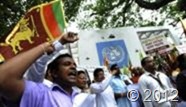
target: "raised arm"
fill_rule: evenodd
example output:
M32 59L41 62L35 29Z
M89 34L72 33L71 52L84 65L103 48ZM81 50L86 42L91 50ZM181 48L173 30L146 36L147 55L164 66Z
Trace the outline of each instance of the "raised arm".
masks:
M16 56L11 59L0 65L0 73L3 75L0 75L0 94L4 96L6 99L14 101L18 101L21 97L24 90L25 85L24 83L23 76L27 69L40 57L45 53L50 53L54 51L54 49L53 45L47 42L48 43L44 43L28 51L22 53ZM61 39L64 44L69 43L71 43L77 40L78 40L77 34L70 32L68 34L62 37L63 38L67 37L65 41L65 39Z
M0 65L0 94L4 96L7 99L13 101L18 101L21 97L22 94L24 90L24 84L23 75L27 69L28 69L31 64L37 60L37 58L41 57L45 51L45 50L49 50L49 52L52 48L50 43L44 43L28 51L22 53L16 56L11 59Z
M33 64L32 65L28 70L27 75L26 73L26 78L29 80L37 82L42 82L44 78L45 74L45 67L48 61L52 59L57 53L63 49L63 45L67 44L68 43L72 43L78 40L77 36L76 36L77 34L75 33L70 32L63 34L60 38L52 43L52 44L54 48L54 52L53 52L49 54L45 54L41 57Z
M112 75L109 75L109 76L102 81L103 82L97 83L92 83L90 87L91 91L91 93L101 93L102 92L108 87L112 77Z
M56 54L61 50L63 49L63 48L62 44L58 41L55 41L53 44L55 51L53 53L49 54L45 54L39 58L36 62L32 64L30 68L28 70L26 74L26 79L36 82L42 82L44 78L45 74L46 70L45 72L45 67L48 61L52 59L52 57Z
M112 70L108 76L107 74L107 77L101 82L92 83L90 87L91 91L91 93L100 93L104 91L110 84L110 82L112 78L112 76L116 73L115 69L113 72Z

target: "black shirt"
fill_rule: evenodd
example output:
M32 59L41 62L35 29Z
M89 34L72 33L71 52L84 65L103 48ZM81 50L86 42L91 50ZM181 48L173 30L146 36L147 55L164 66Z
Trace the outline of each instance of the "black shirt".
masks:
M179 97L183 100L186 101L186 75L183 74L183 73L179 73L181 74L178 74L176 81L177 88Z

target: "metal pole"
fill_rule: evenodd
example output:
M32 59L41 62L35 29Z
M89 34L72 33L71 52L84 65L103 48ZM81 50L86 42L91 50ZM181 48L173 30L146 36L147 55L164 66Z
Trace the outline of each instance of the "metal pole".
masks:
M71 47L69 42L67 45L66 43L66 46L70 55L72 55L72 52ZM65 33L67 33L67 28L64 29Z
M67 45L68 50L70 55L72 55L72 52L71 47L69 42Z

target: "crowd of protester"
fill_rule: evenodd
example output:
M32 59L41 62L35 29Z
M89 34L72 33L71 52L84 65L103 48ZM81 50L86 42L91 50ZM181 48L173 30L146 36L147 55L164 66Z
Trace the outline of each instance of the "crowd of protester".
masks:
M166 63L160 62L158 64L154 62L157 57L148 56L144 57L141 61L141 67L133 67L130 69L131 77L121 73L120 69L116 63L111 65L107 64L104 69L102 68L96 68L93 73L94 82L90 83L89 75L86 71L86 69L82 70L77 70L77 66L71 55L67 52L63 50L63 45L68 43L72 43L78 40L77 34L70 32L68 32L52 43L49 42L41 44L34 48L18 55L11 59L0 64L0 94L1 102L0 100L1 107L186 107L186 94L183 89L186 89L186 54L182 54L178 56L174 64L175 68L180 68L180 73L176 77L176 79L172 79L171 71L170 67L166 67ZM166 97L165 90L171 91L168 95L172 93L171 89L178 90L178 95L173 99L168 99L164 101L161 98L165 97ZM132 97L137 98L135 101L130 100ZM154 95L157 90L161 94ZM135 90L136 93L132 94L131 92ZM156 99L159 97L160 101ZM167 74L167 70L169 71Z

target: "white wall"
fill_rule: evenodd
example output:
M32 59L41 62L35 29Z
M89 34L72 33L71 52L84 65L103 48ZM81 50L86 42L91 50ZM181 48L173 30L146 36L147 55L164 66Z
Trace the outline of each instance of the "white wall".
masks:
M79 51L78 49L79 57L79 64L87 66L85 65L91 66L89 65L95 66L99 66L100 63L99 62L98 55L96 47L96 43L99 42L115 40L122 39L124 40L128 53L130 59L133 66L141 66L140 61L139 54L135 52L137 51L135 50L139 50L143 52L144 55L143 49L140 42L137 34L135 29L132 27L127 27L123 28L119 28L102 30L80 31L79 35L80 39L78 42ZM116 36L116 38L112 39L110 39L107 37L111 34L112 34ZM88 58L90 59L87 59Z

